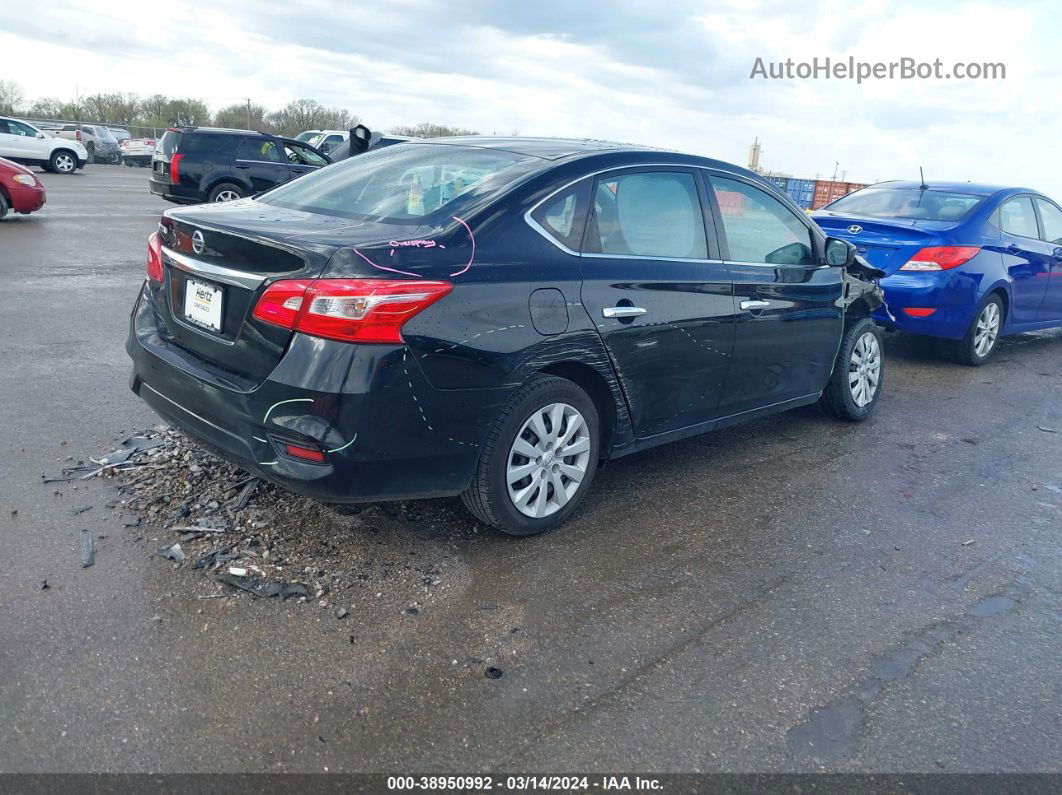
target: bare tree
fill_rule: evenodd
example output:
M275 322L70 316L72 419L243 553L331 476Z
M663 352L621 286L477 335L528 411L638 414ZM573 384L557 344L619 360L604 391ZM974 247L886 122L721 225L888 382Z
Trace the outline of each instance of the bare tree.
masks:
M266 122L267 110L263 105L249 101L242 103L236 103L219 109L213 118L215 126L227 128L241 128L262 131L271 131L271 126Z
M401 135L422 138L428 138L465 135L477 135L476 131L464 128L447 126L434 123L423 123L413 126L401 126L392 128L390 132L395 135Z
M299 99L291 101L284 107L268 115L267 120L279 133L286 135L295 135L302 131L312 129L337 129L344 130L358 123L358 117L341 108L328 108L311 99Z
M0 113L12 115L16 114L20 110L25 99L21 85L15 81L7 80L0 80Z

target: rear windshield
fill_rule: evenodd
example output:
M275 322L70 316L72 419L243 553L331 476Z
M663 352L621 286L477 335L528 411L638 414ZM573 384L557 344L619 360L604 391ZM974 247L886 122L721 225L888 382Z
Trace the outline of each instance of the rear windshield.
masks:
M157 153L167 158L171 157L176 149L181 133L175 130L167 130L159 141L157 147Z
M959 221L985 198L979 195L930 189L922 190L918 188L866 188L841 198L825 207L826 211L871 217L939 221Z
M463 146L416 143L377 150L343 161L283 185L265 194L260 201L293 209L347 218L387 223L448 224L451 218L481 204L540 168L543 162L538 158L511 152Z

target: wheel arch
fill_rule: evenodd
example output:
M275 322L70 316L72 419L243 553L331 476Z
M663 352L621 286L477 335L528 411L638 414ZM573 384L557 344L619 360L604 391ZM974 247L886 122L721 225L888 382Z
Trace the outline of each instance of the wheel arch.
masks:
M573 382L586 392L594 403L602 425L601 430L602 435L599 447L599 455L602 460L608 459L620 419L616 399L606 379L593 367L583 362L568 360L555 362L540 369L538 373L557 376Z

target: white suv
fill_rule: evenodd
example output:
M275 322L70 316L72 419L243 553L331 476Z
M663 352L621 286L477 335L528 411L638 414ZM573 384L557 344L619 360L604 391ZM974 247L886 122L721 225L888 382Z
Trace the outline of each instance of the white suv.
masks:
M73 173L77 168L83 168L88 158L87 150L80 142L52 137L31 124L20 120L0 116L0 157L26 165L35 165L47 170L67 174Z

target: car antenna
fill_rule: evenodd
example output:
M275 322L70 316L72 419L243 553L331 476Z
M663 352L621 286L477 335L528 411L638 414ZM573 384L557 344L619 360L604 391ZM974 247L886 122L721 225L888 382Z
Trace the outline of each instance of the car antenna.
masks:
M928 188L927 184L925 183L923 170L921 166L919 167L920 175L920 179L921 183L920 186L920 190L923 191L927 190Z

